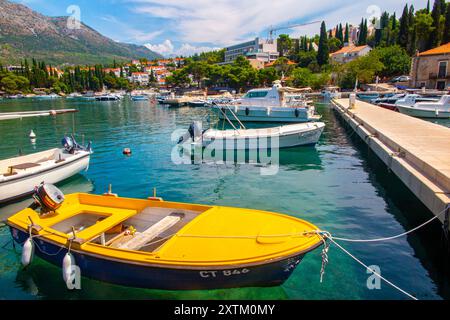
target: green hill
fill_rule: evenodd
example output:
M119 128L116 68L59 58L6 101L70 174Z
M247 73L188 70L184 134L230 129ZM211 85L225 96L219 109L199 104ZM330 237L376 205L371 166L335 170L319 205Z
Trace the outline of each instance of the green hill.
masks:
M102 35L85 24L81 24L80 28L75 30L67 28L67 17L48 17L40 14L23 5L14 3L4 0L0 0L0 62L4 64L15 64L26 58L35 58L56 65L67 63L72 64L81 64L110 63L114 60L118 61L145 58L151 60L162 56L142 46L116 42Z

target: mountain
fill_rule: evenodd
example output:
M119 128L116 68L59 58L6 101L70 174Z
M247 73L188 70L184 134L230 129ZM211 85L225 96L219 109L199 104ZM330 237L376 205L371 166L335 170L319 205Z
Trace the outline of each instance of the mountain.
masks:
M143 46L115 42L81 22L80 29L72 29L67 27L68 17L48 17L38 13L23 5L4 0L0 0L0 62L4 64L11 63L18 63L25 58L35 58L56 65L67 63L72 64L81 64L110 63L114 60L119 61L144 58L150 60L163 57Z

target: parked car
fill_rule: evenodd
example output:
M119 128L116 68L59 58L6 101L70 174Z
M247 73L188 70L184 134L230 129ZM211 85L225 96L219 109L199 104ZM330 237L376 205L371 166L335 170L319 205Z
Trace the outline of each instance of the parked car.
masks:
M404 82L408 82L410 81L410 77L405 75L401 76L399 76L394 78L389 81L391 83Z

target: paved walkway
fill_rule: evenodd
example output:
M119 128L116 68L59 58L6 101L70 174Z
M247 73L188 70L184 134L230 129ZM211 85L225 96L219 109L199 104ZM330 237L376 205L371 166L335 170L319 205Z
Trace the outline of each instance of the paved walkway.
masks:
M408 174L403 176L401 172L396 172L400 179L436 214L443 205L437 204L435 200L423 199L431 197L430 191L443 203L450 203L450 128L388 110L362 101L357 101L354 109L348 109L350 99L336 99L336 109L344 118L364 138L371 138L389 151L388 158L394 156L399 164L408 170ZM384 162L392 163L392 159L384 159L383 152L377 153Z

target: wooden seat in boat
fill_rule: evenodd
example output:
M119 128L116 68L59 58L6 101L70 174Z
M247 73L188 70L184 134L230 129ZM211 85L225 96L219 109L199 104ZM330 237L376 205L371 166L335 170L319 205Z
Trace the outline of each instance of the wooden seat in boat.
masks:
M106 218L100 221L94 225L84 230L77 233L76 237L84 241L88 241L107 231L135 215L138 211L131 209L116 208L110 207L106 207L87 205L84 204L79 206L80 211L86 213L91 213L95 214L104 215Z
M140 233L136 233L132 238L118 246L119 249L132 250L138 250L157 237L162 233L166 231L172 227L180 221L184 217L184 213L172 213L158 222L154 224L144 231Z

